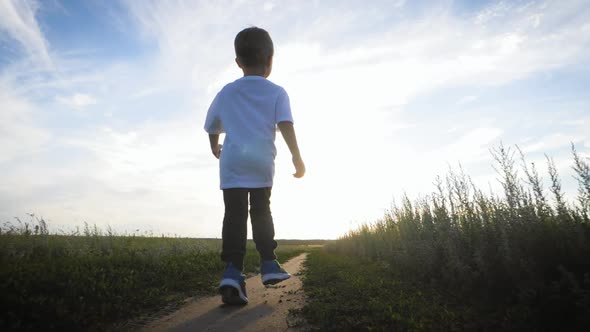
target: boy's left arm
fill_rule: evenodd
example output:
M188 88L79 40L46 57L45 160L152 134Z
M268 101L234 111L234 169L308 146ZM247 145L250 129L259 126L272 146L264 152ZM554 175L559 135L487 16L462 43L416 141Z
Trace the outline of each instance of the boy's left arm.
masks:
M219 134L209 134L209 138L211 150L214 156L218 159L220 158L221 151L222 149L222 145L219 144Z

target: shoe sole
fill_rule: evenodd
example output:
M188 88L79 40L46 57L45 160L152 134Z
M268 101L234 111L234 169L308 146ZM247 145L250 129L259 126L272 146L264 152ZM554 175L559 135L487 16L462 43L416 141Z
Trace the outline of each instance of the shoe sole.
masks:
M235 280L229 279L224 279L221 283L219 288L219 292L222 298L222 302L226 304L233 305L244 305L248 303L248 299L244 293L241 289L240 285Z
M248 301L241 298L239 294L239 291L233 287L229 286L222 286L224 287L220 287L220 293L222 298L222 302L229 305L245 305L249 302Z
M274 273L270 273L262 276L262 281L263 285L274 285L279 283L290 278L291 276L290 274Z

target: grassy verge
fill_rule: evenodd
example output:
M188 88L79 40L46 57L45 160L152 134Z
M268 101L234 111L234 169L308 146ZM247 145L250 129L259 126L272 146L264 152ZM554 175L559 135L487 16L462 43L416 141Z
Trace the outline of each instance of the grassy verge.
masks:
M377 329L390 326L396 318L385 319L379 308L403 299L374 296L376 300L363 297L362 291L377 292L367 275L378 284L385 278L400 281L402 285L415 284L421 290L431 289L444 306L430 308L435 312L422 316L420 308L416 308L419 317L409 321L434 322L433 328L451 329L457 326L462 330L515 331L527 330L550 331L590 330L590 163L572 148L574 160L572 167L579 185L576 201L571 203L565 198L555 164L548 158L549 189L545 190L543 181L534 164L528 164L521 153L519 167L514 158L514 151L500 146L493 154L504 191L502 197L495 193L486 194L475 186L469 177L462 172L450 172L445 179L437 179L435 193L414 201L406 197L380 220L352 231L324 247L328 251L352 258L349 266L333 267L345 269L344 274L330 274L347 287L337 305L354 305L361 312L368 306L382 322L374 320L365 326ZM406 323L400 330L429 330L428 324L409 324L407 316L401 316ZM349 310L341 319L359 319L354 310ZM383 293L388 288L396 290L408 288L394 284L384 284ZM312 261L308 272L313 287L315 268ZM325 264L334 264L340 260L337 255L330 258ZM379 265L392 268L381 270L371 267ZM367 273L361 266L369 266ZM444 311L453 312L449 317Z
M108 330L127 320L150 312L154 312L166 305L189 297L214 293L223 269L223 264L219 259L220 240L211 240L122 236L91 231L82 236L49 234L41 223L32 231L27 230L0 233L0 318L0 330ZM282 262L302 252L307 246L299 244L290 244L282 246L279 242L278 259ZM245 263L245 273L257 272L259 259L253 243L249 242Z
M377 262L364 261L358 258L327 252L323 250L315 250L309 254L305 263L304 288L308 299L302 313L310 325L319 331L407 331L411 330L428 331L450 331L457 330L461 320L461 316L451 311L434 292L400 281L387 266Z

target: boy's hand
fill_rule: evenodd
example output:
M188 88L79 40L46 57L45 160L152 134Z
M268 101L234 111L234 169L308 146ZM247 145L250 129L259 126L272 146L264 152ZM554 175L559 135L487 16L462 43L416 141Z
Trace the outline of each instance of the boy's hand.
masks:
M212 152L214 156L218 159L220 158L221 153L222 149L222 145L221 144L217 144L217 145L211 147Z
M304 163L301 157L294 156L292 159L293 163L295 167L296 171L293 175L296 178L300 178L304 176L306 170L305 167Z

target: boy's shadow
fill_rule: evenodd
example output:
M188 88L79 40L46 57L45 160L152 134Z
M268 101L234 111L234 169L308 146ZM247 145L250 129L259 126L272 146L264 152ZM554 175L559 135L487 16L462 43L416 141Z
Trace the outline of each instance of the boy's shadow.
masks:
M224 310L222 311L229 313L241 310L242 309L247 307L247 304L241 305L236 305L221 303L218 307L218 309Z
M213 330L228 330L236 331L244 328L256 321L271 314L275 309L266 303L264 303L253 306L245 305L230 305L224 304L212 309L208 312L201 315L173 328L172 331L190 331Z

